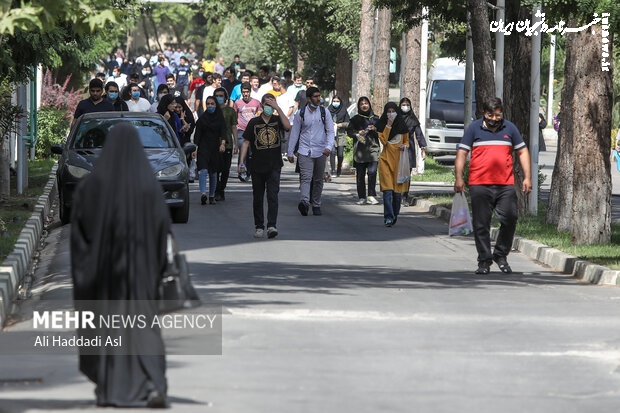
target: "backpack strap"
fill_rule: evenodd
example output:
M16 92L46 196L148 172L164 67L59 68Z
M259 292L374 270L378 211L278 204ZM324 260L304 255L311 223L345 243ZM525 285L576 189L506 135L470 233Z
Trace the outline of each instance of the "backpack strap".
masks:
M325 107L321 106L319 106L321 117L324 127L324 131L327 136L326 116L326 111ZM302 121L303 122L304 122L304 118L306 106L303 106L300 110L299 114Z

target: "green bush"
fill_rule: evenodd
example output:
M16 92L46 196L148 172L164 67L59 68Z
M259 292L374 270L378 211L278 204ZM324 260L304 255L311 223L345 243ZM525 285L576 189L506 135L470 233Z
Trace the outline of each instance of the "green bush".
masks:
M36 156L38 159L51 157L51 146L62 142L66 135L71 121L67 117L67 109L60 109L50 106L41 106L37 114L38 119L37 128Z

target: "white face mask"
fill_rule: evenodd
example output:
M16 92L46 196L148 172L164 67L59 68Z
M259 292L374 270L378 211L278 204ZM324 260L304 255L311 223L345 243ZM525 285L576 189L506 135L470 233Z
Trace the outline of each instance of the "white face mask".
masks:
M403 113L408 113L411 109L411 107L409 106L401 106L400 108Z
M397 114L396 112L389 112L388 114L387 112L387 117L389 118L396 119L394 118L398 115Z

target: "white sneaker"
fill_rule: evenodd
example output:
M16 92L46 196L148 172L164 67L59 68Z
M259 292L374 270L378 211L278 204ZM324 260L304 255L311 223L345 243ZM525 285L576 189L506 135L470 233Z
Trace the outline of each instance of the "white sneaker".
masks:
M254 238L262 238L264 234L264 230L261 228L256 228L254 235Z
M278 232L277 228L273 227L269 227L267 230L267 237L271 239L271 238L275 238L278 234Z
M367 203L371 205L375 205L379 203L376 199L376 198L372 196L368 196L367 199Z
M367 199L361 198L355 203L358 205L362 205L366 204L366 200Z

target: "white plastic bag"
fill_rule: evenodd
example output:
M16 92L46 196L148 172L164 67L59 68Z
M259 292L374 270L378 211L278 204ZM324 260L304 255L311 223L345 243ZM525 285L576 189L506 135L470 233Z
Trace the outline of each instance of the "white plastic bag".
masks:
M468 235L473 231L469 209L466 197L463 192L460 192L455 194L453 201L451 212L449 228L449 236L458 235Z
M411 178L410 164L409 159L409 155L407 150L400 152L400 155L398 169L397 183L402 184L408 182Z

